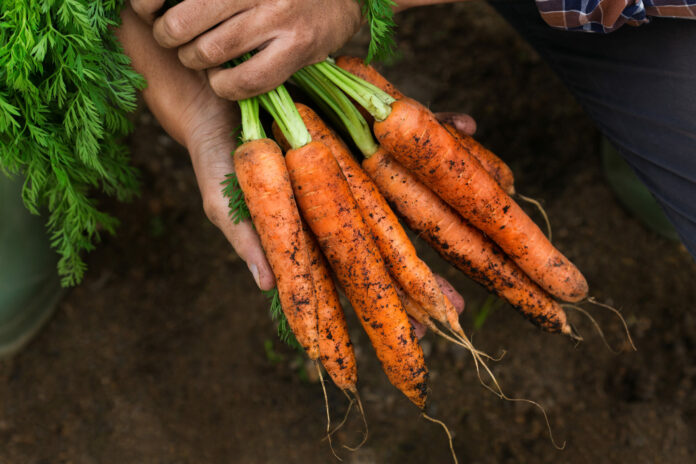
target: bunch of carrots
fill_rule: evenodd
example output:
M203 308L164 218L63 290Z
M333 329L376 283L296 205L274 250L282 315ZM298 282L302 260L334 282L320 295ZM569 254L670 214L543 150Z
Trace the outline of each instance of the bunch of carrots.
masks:
M478 372L481 367L490 375L499 394L504 396L483 359L489 356L475 349L459 324L457 311L440 287L430 268L421 260L398 219L397 214L449 262L507 302L541 329L576 337L561 306L556 299L574 303L587 297L588 285L581 273L547 238L511 197L515 195L513 174L502 161L471 138L438 121L426 107L406 97L374 70L357 58L344 57L306 67L293 75L292 82L303 89L335 126L350 137L363 156L359 163L339 136L310 107L294 102L283 85L256 98L239 102L242 116L242 143L234 153L235 175L246 205L236 204L235 209L247 208L276 278L279 299L290 329L310 359L320 361L337 387L358 397L356 361L335 281L346 295L371 342L390 382L425 414L428 397L428 370L409 316L437 334L471 351ZM267 137L259 117L259 105L272 114L274 140Z

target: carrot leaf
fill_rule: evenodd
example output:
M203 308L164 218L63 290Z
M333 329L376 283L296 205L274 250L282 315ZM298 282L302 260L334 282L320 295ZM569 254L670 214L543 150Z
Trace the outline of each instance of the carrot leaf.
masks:
M392 0L360 0L362 12L363 16L369 25L371 38L368 49L368 53L365 61L369 64L373 60L382 61L392 56L395 48L394 31L396 25L393 18L393 8L397 4Z
M278 290L275 288L271 290L263 292L269 300L270 304L270 313L271 317L277 324L278 335L281 340L289 346L299 351L304 351L302 347L296 339L291 329L284 313L283 313Z
M102 209L95 197L97 192L125 201L137 195L139 184L138 176L120 139L132 129L128 116L137 106L136 90L144 86L144 80L132 68L113 32L119 24L123 0L94 1L82 0L43 1L39 2L26 0L4 1L0 2L0 174L23 176L22 198L27 209L36 214L46 209L48 219L46 224L53 248L59 253L58 270L64 286L72 286L82 281L86 268L83 253L92 250L102 235L114 233L118 221Z
M235 224L237 224L251 217L250 212L244 198L243 192L239 185L238 179L235 173L226 174L226 179L221 184L223 187L223 196L229 199L229 215Z

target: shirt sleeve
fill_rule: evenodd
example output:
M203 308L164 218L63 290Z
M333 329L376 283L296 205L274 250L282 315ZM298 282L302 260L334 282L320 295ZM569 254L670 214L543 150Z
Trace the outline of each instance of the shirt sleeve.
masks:
M536 0L536 4L544 20L552 27L566 30L605 33L611 32L626 24L635 26L649 22L651 16L674 17L688 18L692 19L696 18L696 0Z

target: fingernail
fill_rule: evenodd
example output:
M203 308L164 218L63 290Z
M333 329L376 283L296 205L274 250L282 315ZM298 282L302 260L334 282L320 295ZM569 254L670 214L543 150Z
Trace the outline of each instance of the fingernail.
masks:
M258 267L254 264L252 263L247 265L258 287L260 287L260 283Z

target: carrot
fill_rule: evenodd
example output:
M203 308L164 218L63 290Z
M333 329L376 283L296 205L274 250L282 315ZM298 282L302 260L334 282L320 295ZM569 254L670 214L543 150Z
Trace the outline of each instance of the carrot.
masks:
M311 273L309 256L302 233L301 222L284 159L278 145L270 139L258 139L243 143L236 149L233 160L237 177L267 258L275 275L282 308L290 326L298 341L302 345L310 359L317 359L319 355L317 324L317 305Z
M404 98L391 104L391 111L388 117L374 124L375 135L383 147L471 223L491 238L535 281L553 295L563 300L575 302L586 297L588 289L587 282L577 268L549 242L540 229L482 168L479 162L468 153L436 119L429 110L411 99Z
M514 186L514 177L510 168L496 155L484 147L472 137L459 131L450 124L443 124L461 144L480 162L483 167L501 186L509 195L513 195L515 191ZM336 59L336 65L345 70L376 86L397 100L406 96L402 93L373 67L367 64L360 58L347 56L341 56Z
M423 184L410 172L384 152L380 152L363 161L363 166L385 196L406 221L410 228L417 232L447 260L489 290L507 301L532 323L549 332L560 332L570 335L574 334L562 308L534 283L496 246L478 230L468 224L448 205Z
M286 161L298 204L306 220L350 301L380 360L389 380L407 396L420 410L425 408L427 397L427 372L422 351L377 249L362 218L339 166L328 148L320 142L314 141L286 153Z
M367 159L363 162L363 166L389 200L399 208L399 201L409 203L418 203L420 207L401 212L417 223L419 217L422 213L426 219L434 214L450 214L449 222L462 222L461 232L465 235L456 237L457 228L453 229L451 236L444 237L454 245L461 244L467 245L460 251L451 246L450 254L456 254L459 262L466 262L470 242L477 244L477 248L486 248L497 254L503 253L478 231L462 221L460 216L431 191L414 178L410 173L397 163L393 164L404 171L399 180L403 185L393 181L400 172L388 172L390 182L385 182L377 177L383 164L389 168L391 158L375 144L369 131L361 121L361 117L339 90L322 75L317 76L306 68L296 74L295 79L317 102L323 105L330 115L335 116L351 136L358 147ZM486 270L496 271L496 262L492 263L481 253L474 255L476 272L470 264L465 270L497 293L507 295L507 299L524 314L549 330L570 332L564 312L515 266L502 272L522 276L521 289L526 291L528 287L541 295L543 303L536 307L528 301L528 293L513 294L510 289L512 281L486 276ZM459 325L458 314L449 300L445 296L447 321L451 329L466 343L470 344ZM437 220L432 227L436 238L441 229ZM418 200L422 197L431 199L430 203ZM430 243L442 242L444 238L438 238ZM417 231L422 232L425 227L418 227ZM512 263L508 258L503 257L507 263ZM444 246L438 249L444 254ZM467 234L471 234L474 238L468 239ZM408 188L413 184L414 189Z
M450 124L444 122L444 126L461 146L477 159L481 165L496 181L505 192L512 197L515 193L514 180L514 175L508 165L497 156L482 145L469 135L460 131Z
M414 247L397 218L378 189L353 157L348 148L332 129L327 126L311 108L301 104L295 104L313 140L319 141L328 147L339 165L347 181L353 196L357 203L363 218L367 224L389 272L410 297L426 310L434 319L444 324L448 323L447 311L450 310L457 314L455 309L443 294L431 270L418 256ZM274 136L283 144L281 135L274 127Z
M315 239L307 229L303 226L303 232L309 252L311 270L318 307L317 311L318 319L318 336L319 358L335 384L342 390L356 391L357 375L356 361L345 318L334 283L324 258Z

